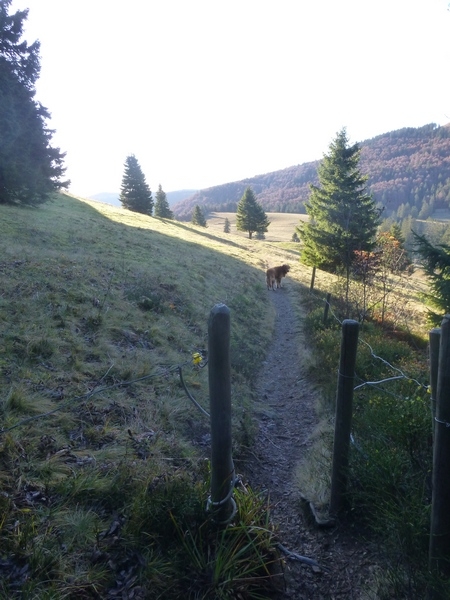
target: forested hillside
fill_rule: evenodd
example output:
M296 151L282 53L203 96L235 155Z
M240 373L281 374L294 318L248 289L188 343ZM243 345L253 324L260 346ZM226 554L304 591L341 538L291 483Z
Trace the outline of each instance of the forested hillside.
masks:
M419 128L407 128L383 134L372 139L361 142L361 171L369 176L369 185L377 203L385 207L384 218L391 216L401 219L408 217L425 219L436 209L450 207L450 124L443 126L429 124ZM247 186L251 186L264 210L271 212L282 212L305 213L304 203L309 198L309 187L311 183L317 184L317 168L321 159L270 173L202 190L172 207L176 218L182 220L190 220L195 205L200 205L205 212L234 212Z

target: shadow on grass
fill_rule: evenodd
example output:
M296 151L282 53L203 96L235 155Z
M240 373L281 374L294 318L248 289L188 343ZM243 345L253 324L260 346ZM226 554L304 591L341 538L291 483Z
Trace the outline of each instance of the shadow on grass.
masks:
M194 229L196 233L208 239L215 241L245 250L247 250L247 247L239 244L230 240L226 240L222 238L206 232L204 232L198 229ZM189 231L189 232L193 232L192 227L187 226L178 221L172 221L171 219L170 224Z

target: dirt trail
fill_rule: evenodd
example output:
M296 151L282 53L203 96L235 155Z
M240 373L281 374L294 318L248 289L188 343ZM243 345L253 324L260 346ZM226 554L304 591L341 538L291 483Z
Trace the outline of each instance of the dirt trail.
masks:
M291 551L316 560L324 569L318 570L297 561L287 560L286 571L287 589L279 595L278 599L313 600L352 600L368 598L361 590L363 586L367 589L375 567L367 545L347 534L344 527L338 525L332 529L320 529L308 522L300 507L300 494L293 482L294 471L311 442L311 436L317 423L315 408L315 389L308 380L303 358L307 353L300 323L291 303L291 291L287 281L283 288L269 293L276 312L276 324L274 338L260 373L258 387L259 409L259 430L246 471L246 477L254 489L263 490L270 498L272 519L279 531L281 543Z

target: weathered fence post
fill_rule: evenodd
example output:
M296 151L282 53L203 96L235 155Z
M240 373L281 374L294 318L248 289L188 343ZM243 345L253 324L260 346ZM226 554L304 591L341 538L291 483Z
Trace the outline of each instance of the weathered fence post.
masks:
M225 523L232 517L235 506L232 496L235 480L234 467L232 457L231 406L231 376L230 353L230 312L227 306L223 304L216 304L211 311L208 324L208 365L210 404L211 438L212 455L211 460L211 495L209 503L209 508L213 514L214 519L218 524Z
M357 321L348 319L342 322L342 332L337 394L332 468L331 485L331 492L329 512L331 517L336 517L342 507L347 485L347 475L352 416L353 392L357 345L358 341L359 325Z
M331 293L327 293L326 301L325 304L323 320L323 324L325 324L326 325L328 317L328 314L330 306L331 297Z
M438 369L439 357L439 352L441 329L439 328L435 328L429 331L430 370L430 405L432 424L433 439L434 439L435 427L436 406L437 390Z
M442 321L439 350L436 405L435 431L433 455L432 490L432 504L429 551L429 565L432 572L448 577L450 573L450 440L450 315L446 315ZM439 594L432 597L440 598Z
M310 286L310 292L312 292L314 288L315 277L316 271L316 267L314 266L312 270L312 274Z

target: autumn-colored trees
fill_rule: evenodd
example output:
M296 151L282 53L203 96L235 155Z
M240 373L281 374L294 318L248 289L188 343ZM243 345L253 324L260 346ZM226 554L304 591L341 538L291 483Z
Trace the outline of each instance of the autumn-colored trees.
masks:
M389 231L380 232L376 238L375 247L371 252L365 251L356 252L352 266L352 276L360 285L353 293L352 300L357 309L359 319L364 320L369 316L383 323L386 321L388 313L390 313L390 321L395 322L403 301L398 293L406 284L405 278L412 274L412 264L404 244L404 239L398 225L394 224Z

